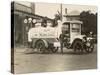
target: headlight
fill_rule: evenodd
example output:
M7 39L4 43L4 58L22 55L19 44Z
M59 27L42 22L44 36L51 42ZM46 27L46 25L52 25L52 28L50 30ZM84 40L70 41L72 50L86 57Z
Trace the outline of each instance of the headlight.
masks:
M87 40L89 43L91 39L89 38L87 38Z
M94 38L89 37L87 37L87 41L90 41Z

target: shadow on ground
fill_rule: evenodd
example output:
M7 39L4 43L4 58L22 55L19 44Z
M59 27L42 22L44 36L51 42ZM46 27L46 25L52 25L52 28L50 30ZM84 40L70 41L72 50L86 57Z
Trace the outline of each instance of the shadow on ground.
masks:
M62 55L67 55L65 54L70 55L83 55L88 54L90 53L82 52L77 52L70 51L66 52L62 52L64 53L59 52L53 53L49 52L51 53L47 52L43 53L35 52L24 52L24 54L42 54L45 55L43 54L47 55L45 54L49 55L47 54L57 55L55 54L59 55L57 54Z

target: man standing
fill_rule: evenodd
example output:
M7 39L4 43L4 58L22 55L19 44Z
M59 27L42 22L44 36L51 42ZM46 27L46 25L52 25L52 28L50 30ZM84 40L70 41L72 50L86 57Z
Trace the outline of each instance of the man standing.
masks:
M63 50L64 44L65 39L63 39L67 37L66 36L63 30L62 33L61 32L59 39L60 39L61 51L62 55L63 54Z
M64 42L65 43L69 42L68 41L69 33L70 29L69 31L69 25L71 24L67 23L64 23L62 27L62 33L61 33L59 38L60 40L61 49L61 53L63 53Z

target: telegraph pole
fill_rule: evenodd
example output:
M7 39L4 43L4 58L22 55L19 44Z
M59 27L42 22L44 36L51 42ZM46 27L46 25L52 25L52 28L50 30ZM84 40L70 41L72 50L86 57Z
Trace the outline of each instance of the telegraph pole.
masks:
M62 11L62 2L60 5L60 9L61 17L61 22L63 18Z

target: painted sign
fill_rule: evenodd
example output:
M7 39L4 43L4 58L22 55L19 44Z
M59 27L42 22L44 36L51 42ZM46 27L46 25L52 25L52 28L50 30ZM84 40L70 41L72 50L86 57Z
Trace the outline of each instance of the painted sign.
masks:
M30 39L35 38L57 38L57 34L58 34L57 28L49 27L44 28L46 27L38 27L36 28L31 28L28 33L28 40L31 41L33 41Z

